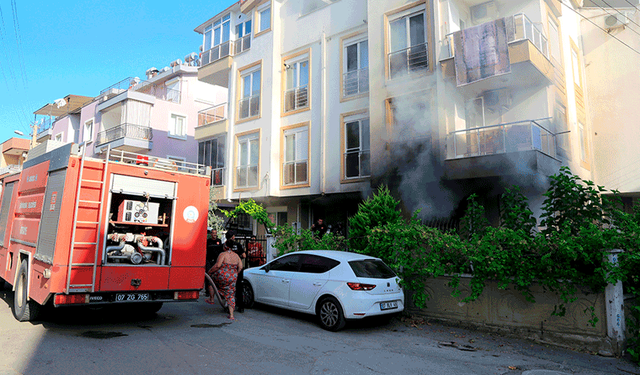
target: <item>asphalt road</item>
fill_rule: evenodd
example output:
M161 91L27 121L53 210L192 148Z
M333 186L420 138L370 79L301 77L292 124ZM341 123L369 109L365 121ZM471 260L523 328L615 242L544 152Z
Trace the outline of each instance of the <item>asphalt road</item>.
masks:
M198 303L165 304L158 314L140 317L130 308L109 309L100 311L77 308L57 309L42 321L18 323L11 314L12 292L5 288L0 291L0 375L30 374L219 374L224 373L247 374L511 374L540 375L567 374L640 374L640 368L622 359L608 358L561 349L403 318L396 318L388 322L376 320L356 322L337 333L327 332L318 327L314 317L263 306L238 314L235 322L229 321L219 306L210 306L201 299Z

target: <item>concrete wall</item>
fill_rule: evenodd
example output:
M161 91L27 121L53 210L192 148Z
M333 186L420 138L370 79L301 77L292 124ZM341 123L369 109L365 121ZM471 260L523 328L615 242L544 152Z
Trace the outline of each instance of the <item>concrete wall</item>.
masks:
M498 289L496 282L488 282L482 294L476 301L465 303L459 302L470 293L469 278L462 278L460 287L461 297L450 296L452 289L446 285L452 278L443 277L427 280L425 290L431 297L425 309L418 309L414 306L409 309L415 313L442 321L471 326L478 328L505 334L511 334L545 343L592 351L605 351L614 352L611 342L607 337L607 325L604 293L586 293L580 291L575 302L566 305L566 315L562 317L552 316L555 306L561 304L561 299L554 293L544 290L539 284L531 287L536 303L527 302L520 292L514 289L512 285L505 290ZM594 305L595 313L599 320L594 327L588 322L592 315L584 310Z

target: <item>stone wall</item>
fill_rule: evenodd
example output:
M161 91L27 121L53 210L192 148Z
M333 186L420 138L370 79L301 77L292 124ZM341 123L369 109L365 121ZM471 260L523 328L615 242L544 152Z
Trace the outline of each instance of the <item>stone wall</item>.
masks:
M483 293L476 301L465 303L460 301L470 293L469 277L462 277L460 284L461 295L457 297L451 296L452 289L448 285L451 277L429 278L425 286L430 298L425 309L417 309L411 302L408 295L409 311L433 319L465 326L470 326L484 330L531 339L540 342L606 354L612 354L619 351L607 336L607 328L604 293L578 292L576 301L566 305L566 315L561 317L552 315L555 306L561 304L561 300L554 292L545 291L540 285L534 285L531 289L535 299L535 303L528 302L521 293L511 286L504 290L498 289L496 282L487 282ZM590 307L595 306L594 312L599 321L594 326L589 322L591 318Z

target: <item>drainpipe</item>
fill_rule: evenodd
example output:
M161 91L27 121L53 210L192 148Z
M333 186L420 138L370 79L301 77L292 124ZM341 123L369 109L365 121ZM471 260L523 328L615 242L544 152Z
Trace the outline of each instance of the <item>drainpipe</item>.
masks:
M226 150L227 149L227 176L227 185L226 199L230 202L232 198L233 184L233 172L232 167L234 164L234 153L235 145L234 138L235 116L234 117L235 109L236 87L234 76L235 76L236 63L234 61L230 70L228 79L229 85L227 96L227 117L229 126Z
M327 89L326 84L326 44L327 40L325 32L323 30L321 37L321 150L320 154L321 168L321 193L324 195L326 188L326 163L325 159L326 137L327 120L326 109L327 111L326 96Z

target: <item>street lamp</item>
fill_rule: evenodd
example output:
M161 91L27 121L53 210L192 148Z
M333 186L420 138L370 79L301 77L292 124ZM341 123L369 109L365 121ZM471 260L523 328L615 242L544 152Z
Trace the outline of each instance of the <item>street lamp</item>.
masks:
M24 133L22 131L18 130L14 130L14 133L21 136L24 136Z

